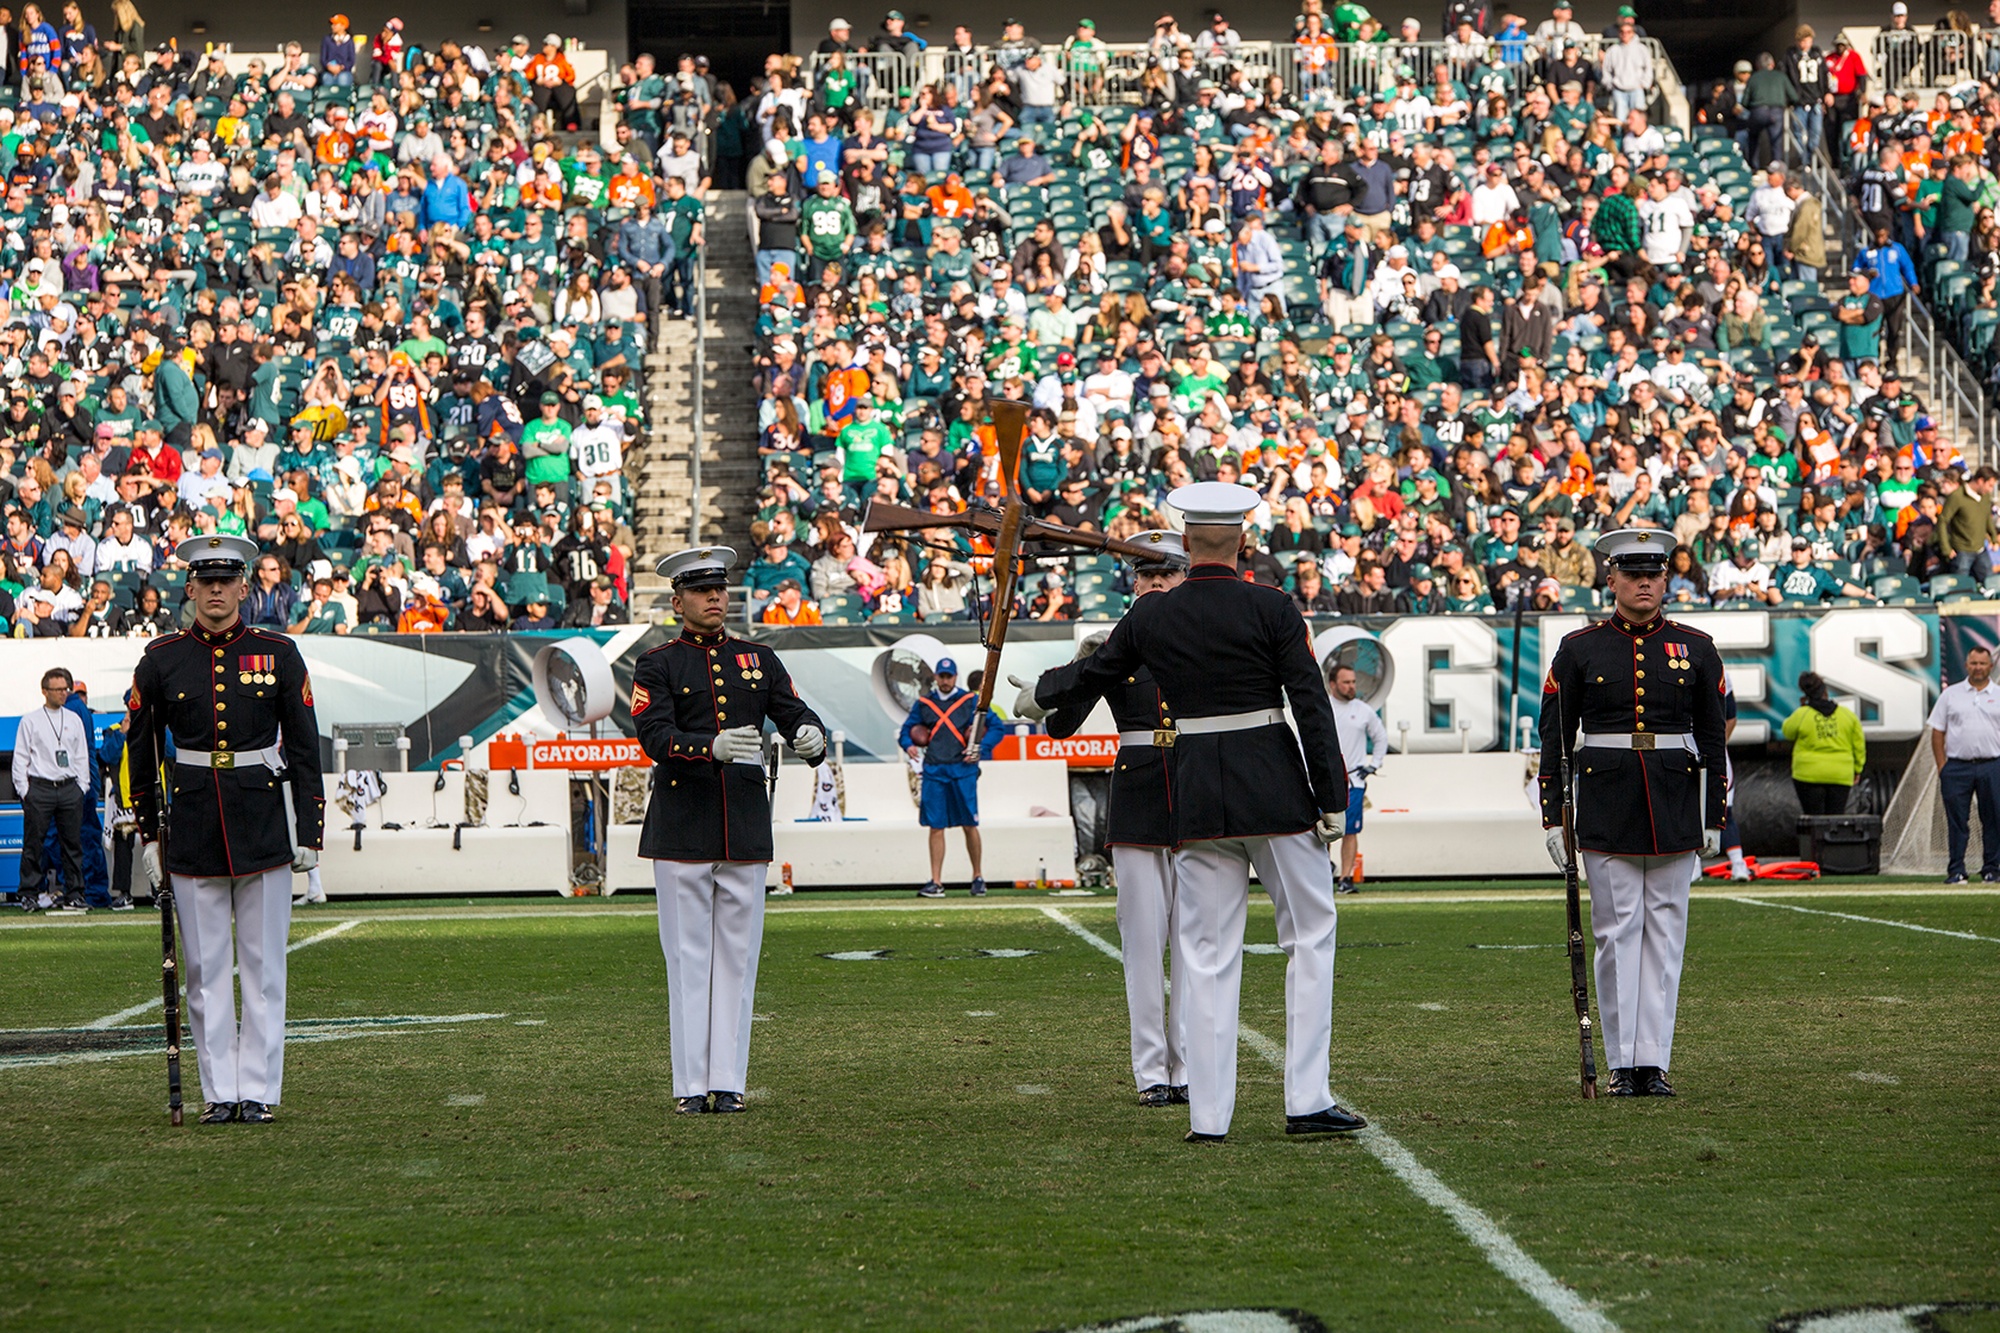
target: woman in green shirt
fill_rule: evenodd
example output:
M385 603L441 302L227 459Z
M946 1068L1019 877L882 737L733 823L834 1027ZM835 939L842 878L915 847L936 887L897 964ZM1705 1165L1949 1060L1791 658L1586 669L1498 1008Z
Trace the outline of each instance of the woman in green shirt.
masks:
M1798 684L1804 702L1782 725L1782 737L1793 742L1792 778L1804 815L1835 815L1845 813L1851 790L1866 762L1866 744L1858 716L1830 698L1826 681L1810 670L1799 675Z

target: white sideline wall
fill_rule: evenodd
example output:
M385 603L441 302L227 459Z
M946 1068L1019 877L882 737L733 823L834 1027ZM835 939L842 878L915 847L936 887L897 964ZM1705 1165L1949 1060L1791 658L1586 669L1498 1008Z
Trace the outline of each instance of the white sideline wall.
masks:
M323 883L332 896L371 894L456 895L502 892L545 893L567 884L569 871L569 778L566 772L523 770L519 797L509 792L507 771L490 774L486 821L463 829L465 774L447 771L440 791L437 772L384 773L385 796L363 813L362 847L356 852L350 815L337 805L338 779L329 776ZM1544 874L1547 863L1528 754L1391 755L1370 782L1360 845L1370 879ZM928 832L919 825L906 768L895 763L850 763L844 767L848 818L838 823L808 821L813 770L800 763L782 764L775 802L773 881L788 862L798 888L916 884L928 877ZM986 877L995 884L1076 877L1067 767L1061 761L996 761L981 767L980 804ZM610 828L606 891L650 891L653 868L637 854L641 825L632 822ZM971 877L961 834L947 834L946 882L962 883Z

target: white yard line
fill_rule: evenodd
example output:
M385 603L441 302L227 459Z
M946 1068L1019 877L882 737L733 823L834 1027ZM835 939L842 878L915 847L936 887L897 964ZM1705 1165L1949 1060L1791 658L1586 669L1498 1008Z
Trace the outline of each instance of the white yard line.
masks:
M505 1018L503 1013L471 1013L445 1016L402 1016L380 1019L327 1020L344 1026L332 1029L315 1028L312 1019L295 1026L286 1035L287 1044L321 1043L376 1036L397 1036L436 1032L450 1025ZM0 1070L106 1062L138 1056L157 1056L162 1053L162 1046L149 1046L103 1051L78 1051L0 1056Z
M1837 918L1855 922L1886 926L1968 940L1996 943L2000 943L2000 938L1990 937L1968 932L1943 929L1899 921L1805 907L1741 896L1732 895L1728 901L1744 904Z
M163 996L155 996L146 1001L82 1025L85 1030L102 1030L116 1027L128 1020L145 1014L163 1005ZM289 945L286 950L288 954L344 933L365 923L360 919L349 919Z
M401 908L370 912L358 922L506 920L656 917L655 907L576 906L542 908ZM821 913L892 913L1046 911L1042 901L1033 899L969 900L843 901L842 895L830 894L815 903L771 903L766 915L807 915ZM1560 902L1561 891L1486 891L1434 893L1419 890L1390 892L1344 898L1340 905L1343 911L1377 907L1537 903ZM1914 887L1835 886L1762 890L1763 899L1987 897L2000 896L2000 886ZM0 934L22 930L157 927L151 916L95 913L87 917L0 919ZM1114 909L1115 894L1108 892L1093 899L1064 899L1063 910ZM1738 901L1740 896L1720 886L1710 891L1697 887L1692 895L1695 900ZM1268 901L1252 896L1252 908L1268 907Z
M1379 1125L1372 1125L1355 1136L1375 1158L1402 1181L1419 1199L1446 1214L1494 1267L1572 1333L1617 1333L1618 1325L1543 1268L1485 1213L1460 1196ZM1044 914L1112 959L1123 962L1119 948L1053 907L1043 907ZM1251 1028L1239 1027L1241 1042L1278 1071L1284 1068L1284 1051L1279 1044Z

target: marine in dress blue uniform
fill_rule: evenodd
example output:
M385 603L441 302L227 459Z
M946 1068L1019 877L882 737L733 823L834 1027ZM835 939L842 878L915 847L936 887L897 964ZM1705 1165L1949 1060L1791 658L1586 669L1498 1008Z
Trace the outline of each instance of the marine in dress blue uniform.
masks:
M1161 690L1177 731L1170 761L1175 824L1176 926L1185 980L1190 1142L1220 1142L1234 1111L1242 948L1252 867L1274 903L1280 945L1287 957L1286 1132L1340 1132L1362 1128L1365 1121L1333 1103L1329 1073L1336 916L1332 865L1326 848L1344 828L1348 784L1329 698L1303 621L1283 591L1245 581L1235 566L1244 517L1261 499L1247 487L1201 482L1170 493L1169 504L1184 513L1191 570L1183 585L1136 601L1096 654L1045 676L1016 709L1032 716L1063 706L1073 691L1104 691L1146 666ZM1285 721L1288 702L1298 731Z
M1606 562L1616 606L1611 616L1565 637L1552 661L1541 704L1541 809L1552 858L1562 865L1560 752L1571 751L1575 840L1589 883L1600 1021L1613 1096L1674 1095L1667 1080L1685 947L1689 891L1704 854L1719 851L1726 785L1725 678L1719 654L1708 635L1660 615L1667 560L1678 543L1658 530L1620 529L1598 538L1593 551Z
M653 860L662 947L666 959L675 1108L679 1114L742 1112L769 860L773 853L771 803L763 766L763 726L768 719L802 759L815 762L825 751L825 727L801 699L774 649L727 634L727 572L736 555L730 547L714 546L679 552L659 562L658 572L672 580L681 635L641 656L635 668L630 709L638 738L656 767L639 853Z
M236 612L247 589L245 573L258 548L244 538L211 535L188 538L175 551L188 564L197 617L191 629L150 640L134 674L127 751L131 799L142 840L141 865L149 885L170 873L187 977L188 1009L205 1101L202 1123L268 1123L281 1099L292 874L316 866L323 833L324 805L318 731L309 676L297 647L286 635L246 626ZM163 808L159 754L160 732L171 734L171 799ZM238 1021L232 965L240 976L241 1016ZM163 865L159 843L163 820L168 835Z
M1120 740L1110 782L1107 835L1117 886L1117 916L1128 1004L1132 1069L1142 1105L1156 1106L1188 1102L1184 1023L1186 985L1174 985L1169 995L1161 959L1168 954L1173 978L1182 975L1175 939L1174 806L1169 757L1176 737L1164 695L1148 668L1141 666L1121 680L1111 681L1099 694L1090 689L1060 687L1066 702L1047 716L1048 734L1060 738L1078 733L1100 696L1112 715ZM1153 548L1151 559L1130 559L1139 598L1169 591L1183 582L1188 567L1184 544L1178 533L1155 530L1132 539Z

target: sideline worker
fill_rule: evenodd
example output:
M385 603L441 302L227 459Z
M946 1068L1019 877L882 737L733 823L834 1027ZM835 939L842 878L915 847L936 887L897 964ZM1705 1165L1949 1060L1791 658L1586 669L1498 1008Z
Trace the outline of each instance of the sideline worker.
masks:
M1860 720L1851 710L1831 699L1826 681L1816 672L1806 671L1797 678L1803 702L1782 724L1782 736L1793 743L1791 774L1803 816L1838 815L1846 812L1851 790L1865 766L1866 744Z
M2000 691L1991 687L1993 653L1985 647L1973 647L1965 655L1966 679L1945 687L1929 718L1932 751L1939 773L1939 790L1946 814L1948 862L1946 884L1966 884L1965 858L1970 834L1969 823L1972 801L1977 796L1982 829L1982 882L2000 881Z
M45 671L41 679L41 706L20 718L10 775L23 809L23 841L20 855L17 903L27 912L46 906L64 914L85 912L82 842L83 808L95 774L95 754L88 725L67 705L74 682L67 668L55 667ZM58 845L62 876L55 890L45 887L53 859L45 847L52 827Z
M1610 617L1567 635L1554 657L1541 704L1542 769L1540 795L1549 853L1560 869L1564 863L1560 753L1571 751L1575 842L1589 882L1599 1007L1612 1096L1672 1096L1667 1079L1685 946L1689 892L1703 857L1718 854L1724 817L1725 749L1723 664L1709 636L1660 615L1674 538L1656 529L1618 529L1598 539L1593 551L1608 563L1615 610Z
M209 534L179 542L174 556L187 565L195 619L191 629L151 640L134 674L128 755L131 795L142 838L141 868L154 890L169 873L185 958L189 1015L205 1103L201 1124L270 1123L281 1098L292 875L316 866L322 839L324 806L317 721L306 666L295 644L283 634L245 626L239 610L248 591L246 568L259 549L247 538ZM171 800L162 811L160 738L169 731L174 745ZM284 783L291 786L296 845L284 809ZM241 1023L239 1028L232 963L241 979ZM168 837L164 863L160 843L163 815Z
M642 655L635 668L630 708L639 741L656 766L639 852L653 861L661 940L669 982L670 1039L676 1114L743 1113L756 976L764 923L766 884L773 846L770 792L763 764L763 724L770 719L802 760L815 763L825 751L825 730L771 647L728 635L728 570L737 555L731 547L715 546L678 552L661 560L656 571L673 582L672 606L683 627L678 637Z
M941 657L933 669L933 689L916 699L900 731L899 742L911 759L922 762L919 821L928 830L930 878L917 892L928 899L945 896L942 881L947 829L962 828L972 872L970 891L974 898L987 893L982 871L982 839L978 824L978 788L980 753L972 740L978 717L978 694L958 686L955 660Z
M1335 893L1348 894L1358 892L1354 873L1359 855L1358 840L1363 827L1367 779L1379 770L1387 752L1387 731L1376 709L1358 696L1358 673L1351 665L1336 666L1330 683L1333 699L1333 710L1343 757L1349 764L1345 824L1339 852L1339 873Z

